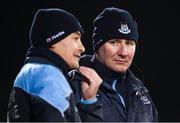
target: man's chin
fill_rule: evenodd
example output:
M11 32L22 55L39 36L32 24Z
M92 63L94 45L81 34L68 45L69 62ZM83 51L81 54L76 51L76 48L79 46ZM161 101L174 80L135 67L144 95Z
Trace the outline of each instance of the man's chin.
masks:
M79 64L73 64L72 66L71 64L69 68L72 69L70 70L77 69L79 68Z
M120 69L114 69L115 72L120 73L125 73L127 70L127 68L122 68Z

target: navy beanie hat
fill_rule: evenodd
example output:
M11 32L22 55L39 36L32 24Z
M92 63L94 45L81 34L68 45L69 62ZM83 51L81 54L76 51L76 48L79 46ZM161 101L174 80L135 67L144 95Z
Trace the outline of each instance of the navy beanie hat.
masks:
M93 47L94 51L95 51L106 42L111 39L127 39L135 41L137 44L138 39L138 35L137 24L135 20L133 18L130 13L122 9L120 9L113 7L109 7L111 8L106 8L96 17L94 21L94 25L93 36L92 35L93 41Z
M35 15L35 16L32 23L29 36L30 37L30 41L31 47L43 47L48 48L52 45L63 39L67 36L74 32L79 31L82 33L83 33L83 29L80 24L78 20L75 16L68 12L64 10L55 8L51 8L49 9L39 9Z

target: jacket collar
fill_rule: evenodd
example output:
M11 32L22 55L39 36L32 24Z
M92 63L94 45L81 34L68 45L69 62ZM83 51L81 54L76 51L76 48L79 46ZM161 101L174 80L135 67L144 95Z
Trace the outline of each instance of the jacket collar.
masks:
M104 89L109 92L114 92L114 91L111 86L107 83L107 80L110 80L105 77L108 76L107 73L103 72L107 70L108 69L103 67L105 66L103 66L99 63L97 59L95 59L95 55L91 56L93 55L83 55L80 60L80 65L82 65L90 67L96 70L97 72L102 78L104 82L102 84L100 88L103 89ZM125 81L128 88L129 93L131 94L138 91L143 89L143 90L147 92L147 90L143 85L142 81L137 78L132 72L129 68L126 73L122 76L121 74L117 74L117 73L114 75L111 74L114 72L110 71L108 73L112 75L110 78L111 81L115 80L114 79L119 77L119 79L123 79ZM101 68L103 69L100 69Z
M32 62L30 59L34 58L32 57L36 57L35 63L36 62L41 62L45 63L46 60L46 63L50 63L61 69L63 73L66 77L68 79L69 79L68 74L68 73L70 70L66 62L58 55L52 51L48 49L44 48L30 48L27 53L26 56L25 64L26 63L31 61ZM43 59L45 60L42 60Z

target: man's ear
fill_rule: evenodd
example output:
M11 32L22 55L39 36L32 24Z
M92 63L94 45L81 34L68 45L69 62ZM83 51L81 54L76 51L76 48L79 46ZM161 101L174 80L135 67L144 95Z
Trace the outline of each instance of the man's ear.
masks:
M99 55L98 49L96 52L95 50L95 54L96 56Z
M99 51L98 49L96 52L95 50L95 56L98 60L99 58L99 54L100 56Z
M56 46L52 45L48 48L51 49L52 49Z

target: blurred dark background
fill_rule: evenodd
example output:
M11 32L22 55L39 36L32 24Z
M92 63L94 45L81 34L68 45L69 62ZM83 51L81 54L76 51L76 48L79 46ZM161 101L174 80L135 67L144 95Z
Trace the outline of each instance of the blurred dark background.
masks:
M139 31L140 34L138 50L135 62L138 67L143 72L143 76L135 70L136 75L140 77L145 81L144 83L150 91L150 93L159 112L159 121L180 121L180 117L179 84L180 82L178 69L179 71L180 58L178 45L180 28L179 27L179 7L177 3L172 0L170 1L157 1L153 0L149 1L141 0L95 0L97 1L89 0L35 0L13 1L8 0L1 3L0 16L2 22L0 27L1 33L1 60L0 95L0 121L6 121L6 113L10 91L14 80L17 74L20 70L23 64L26 52L29 46L29 31L33 17L36 11L41 8L46 8L55 7L64 9L74 14L80 21L85 31L83 38L83 43L86 48L86 53L92 54L91 39L94 18L106 7L110 7L112 6L128 10L133 16L138 23Z

